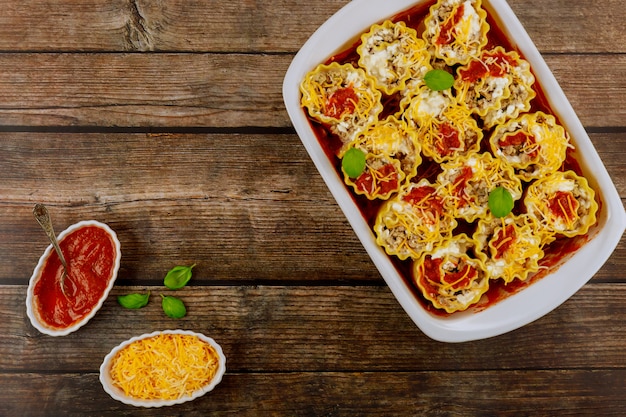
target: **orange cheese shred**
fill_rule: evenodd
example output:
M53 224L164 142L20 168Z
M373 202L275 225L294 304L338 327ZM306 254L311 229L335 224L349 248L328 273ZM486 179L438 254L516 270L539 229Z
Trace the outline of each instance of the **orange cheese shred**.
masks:
M173 334L161 334L155 336L135 341L121 349L115 356L112 361L110 372L114 385L121 389L126 395L137 399L148 400L155 399L170 400L192 395L196 391L207 385L213 378L219 366L219 357L213 346L193 335Z

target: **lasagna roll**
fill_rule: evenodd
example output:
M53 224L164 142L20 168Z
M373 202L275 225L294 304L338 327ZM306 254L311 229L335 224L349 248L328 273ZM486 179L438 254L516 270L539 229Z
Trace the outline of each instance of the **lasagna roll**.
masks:
M364 172L358 178L351 178L344 173L345 182L353 188L357 194L365 195L369 199L388 199L391 195L399 190L402 184L415 176L422 159L420 155L420 148L414 133L408 129L405 122L390 116L384 120L375 123L359 134L349 146L361 149L366 155L366 164Z
M301 103L308 111L311 117L324 124L345 143L352 141L356 135L368 125L375 122L383 108L381 101L381 93L376 89L374 80L361 69L348 64L339 64L334 62L329 65L322 64L306 75L300 86L302 96Z
M443 309L449 313L465 310L472 305L478 302L483 294L489 289L489 277L485 270L482 260L474 256L476 242L465 234L461 234L445 241L434 250L426 253L418 260L414 261L412 268L413 279L425 298L430 301L437 309Z
M541 112L525 114L496 128L489 140L492 152L504 162L513 168L522 180L529 181L546 176L560 168L566 157L566 152L569 145L568 137L563 127L558 125L554 117Z
M502 279L506 284L516 279L525 280L530 274L539 271L539 261L545 255L542 248L544 243L541 237L537 232L538 228L534 218L526 214L521 214L517 216L511 215L501 218L490 216L486 219L481 219L478 223L473 237L477 243L477 249L486 256L485 267L490 279Z
M543 230L569 237L585 234L591 226L596 223L596 213L598 209L598 205L594 198L595 193L584 177L579 176L572 171L561 172L557 171L530 184L524 199L524 204L527 212L535 218Z
M484 117L489 111L500 108L502 100L509 97L511 93L509 88L512 83L512 67L516 62L516 52L506 53L502 47L496 47L495 49L482 52L480 56L472 58L467 65L458 68L454 86L457 92L457 96L461 102L465 103L472 112Z
M394 23L388 20L381 25L373 25L369 31L361 36L361 43L357 48L359 58L358 63L376 82L377 87L387 95L391 95L406 88L406 82L410 79L423 77L423 69L429 66L430 57L423 39L417 37L417 33L414 29L406 27L404 22Z
M439 187L430 183L426 178L417 183L410 183L395 196L384 204L378 212L374 226L377 243L384 248L388 254L396 256L402 260L419 258L424 251L432 250L443 238L450 237L457 223L447 205L445 196L441 194Z
M535 78L531 71L529 63L523 59L515 52L512 51L507 54L513 57L510 61L509 73L511 77L511 81L509 87L510 95L502 100L499 107L494 109L488 110L482 119L485 127L489 129L493 127L504 123L508 120L516 118L522 113L530 111L531 107L531 102L537 94L533 88Z
M430 157L438 163L442 163L475 153L479 151L484 132L478 126L467 107L463 104L458 102L448 91L434 91L426 87L422 87L413 98L404 116L409 127L415 129L424 155Z
M485 218L488 213L488 204L490 192L497 187L503 187L510 193L514 201L520 200L522 193L521 182L510 167L504 165L489 153L474 155L441 165L443 170L438 176L438 182L446 187L447 191L455 217L463 218L468 222L472 222L479 218Z
M486 20L486 13L482 6L481 0L440 0L430 8L430 13L424 20L425 29L423 33L423 38L428 44L433 56L444 61L449 67L458 64L466 64L471 58L479 55L482 49L487 43L487 34L489 26Z

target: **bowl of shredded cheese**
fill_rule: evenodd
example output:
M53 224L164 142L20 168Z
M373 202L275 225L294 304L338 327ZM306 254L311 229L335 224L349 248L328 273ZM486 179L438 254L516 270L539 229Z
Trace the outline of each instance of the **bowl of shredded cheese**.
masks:
M100 380L105 391L113 398L124 403L139 407L158 407L174 405L193 400L212 390L221 380L225 372L226 359L220 346L212 339L202 334L183 330L164 330L134 337L116 346L105 358L100 368Z

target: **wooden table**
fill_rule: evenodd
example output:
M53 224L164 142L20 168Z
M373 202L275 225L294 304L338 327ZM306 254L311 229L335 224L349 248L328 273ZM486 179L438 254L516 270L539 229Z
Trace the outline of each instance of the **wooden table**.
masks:
M348 0L284 1L90 0L5 0L0 13L0 416L284 415L289 416L420 415L454 416L482 415L569 415L626 416L626 246L624 238L608 262L582 290L555 311L523 328L492 339L458 344L438 343L423 335L397 303L350 228L294 132L282 102L281 83L291 59L312 32ZM622 0L608 0L599 4L583 0L509 1L539 48L589 133L622 197L626 198L626 12ZM58 231L80 220L94 219L107 223L119 234L123 255L118 281L99 313L82 330L58 339L37 333L26 317L25 297L28 280L48 241L30 213L35 202L47 203ZM137 409L112 400L98 382L98 366L112 347L133 336L167 327L200 331L220 342L228 359L225 379L213 392L191 403L158 410ZM176 293L188 306L188 316L178 321L163 316L158 294L169 294L161 280L170 267L197 263L190 286ZM141 311L126 310L117 304L116 295L151 290L151 303Z

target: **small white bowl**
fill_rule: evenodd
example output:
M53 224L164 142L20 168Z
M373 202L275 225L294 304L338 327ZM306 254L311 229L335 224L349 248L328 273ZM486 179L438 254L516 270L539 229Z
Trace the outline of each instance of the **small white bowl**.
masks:
M424 333L435 340L447 342L460 342L496 336L528 324L558 307L589 281L609 257L619 242L626 227L626 217L621 199L589 137L559 85L534 44L513 11L504 0L482 0L483 6L494 19L504 34L529 62L550 106L569 133L577 151L577 157L585 176L600 196L602 206L598 213L598 223L589 231L589 241L556 270L513 295L479 312L466 311L446 316L437 316L426 310L414 295L414 291L404 279L381 247L377 245L374 234L363 217L352 196L319 142L301 106L299 85L307 73L332 56L348 48L373 25L413 7L435 3L431 0L352 0L315 31L294 58L285 76L283 84L283 98L292 123L310 157L369 255L397 299L410 317Z
M163 330L137 336L123 342L114 348L106 356L100 368L100 381L105 391L114 399L123 403L139 407L158 407L169 406L186 402L193 400L213 390L221 381L226 370L226 360L221 347L215 340L200 333L182 330ZM144 400L138 399L128 396L119 388L114 385L110 373L111 362L117 353L125 347L136 341L156 336L163 334L177 334L194 336L211 345L219 357L219 366L214 376L209 383L200 389L195 391L192 395L170 400Z
M67 235L81 228L89 226L94 226L103 229L111 238L114 244L115 250L115 256L113 263L112 275L103 293L91 311L84 317L70 326L62 328L52 327L47 324L41 319L35 306L36 298L34 294L35 285L39 280L44 266L47 260L53 251L53 246L50 244L46 249L40 259L30 279L26 299L27 315L35 328L42 333L52 336L64 336L77 330L88 322L97 312L101 307L115 283L120 265L121 257L121 246L116 234L110 227L103 223L93 220L87 220L76 223L70 226L59 234L57 238L60 244Z

